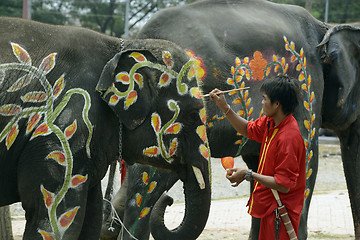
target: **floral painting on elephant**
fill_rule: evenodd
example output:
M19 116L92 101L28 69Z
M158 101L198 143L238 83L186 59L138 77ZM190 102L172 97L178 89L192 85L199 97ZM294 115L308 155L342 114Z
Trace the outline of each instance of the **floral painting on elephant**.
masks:
M263 81L265 77L269 76L271 74L293 74L288 72L290 64L298 73L296 77L300 83L303 94L303 106L307 114L305 114L306 118L303 120L303 124L307 131L307 135L303 136L306 149L306 156L307 162L306 167L307 179L311 176L312 170L309 166L313 153L311 146L316 130L313 125L316 116L312 111L312 106L315 99L315 94L311 87L312 80L310 75L307 71L307 60L303 48L297 51L293 41L290 42L284 35L285 49L291 54L287 56L277 56L275 53L268 57L260 51L255 51L251 57L245 57L241 59L238 56L235 60L235 66L231 66L231 77L227 79L227 84L231 86L235 89L240 88L245 88L247 82ZM254 109L251 105L251 96L249 96L249 90L232 91L228 94L236 96L232 103L234 105L240 105L241 109L237 113L244 118L248 120L255 119L252 115ZM246 137L239 135L240 139L233 144L239 145L237 155L239 155L243 147L248 140ZM225 115L221 116L215 115L210 118L207 123L209 127L212 127L213 122L224 119ZM303 195L306 200L311 190L308 187ZM263 110L261 110L260 115L254 117L256 118L263 115Z

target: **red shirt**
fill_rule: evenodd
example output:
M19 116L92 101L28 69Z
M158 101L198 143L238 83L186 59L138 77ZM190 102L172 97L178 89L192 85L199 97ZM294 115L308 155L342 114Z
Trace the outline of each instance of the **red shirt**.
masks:
M285 194L279 192L280 199L287 208L289 215L294 215L300 216L302 210L304 199L304 193L306 184L305 169L306 165L305 158L306 153L303 139L299 130L298 125L294 117L290 113L278 126L274 127L274 122L272 118L264 116L254 121L249 122L247 126L248 138L262 143L261 147L259 163L258 169L258 173L263 175L274 176L276 182L281 185L291 190ZM278 205L270 189L255 181L254 184L254 190L250 197L248 204L249 208L248 213L254 217L261 218L268 215L273 212ZM268 121L270 125L268 129Z

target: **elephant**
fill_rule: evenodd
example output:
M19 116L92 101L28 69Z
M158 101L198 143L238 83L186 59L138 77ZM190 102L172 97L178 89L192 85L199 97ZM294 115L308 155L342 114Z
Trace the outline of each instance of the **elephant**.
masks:
M206 93L216 88L223 90L246 87L251 88L226 95L227 100L239 114L249 120L255 119L262 115L259 88L264 78L282 73L299 80L301 88L300 105L295 113L306 147L306 158L307 186L304 195L304 206L299 229L299 239L307 239L307 217L317 173L318 163L318 131L320 127L333 130L339 136L342 152L342 157L352 210L354 225L355 237L360 239L360 200L359 191L360 181L356 173L360 169L359 142L359 102L360 50L359 45L360 29L353 26L345 25L333 27L316 19L302 7L275 3L263 0L205 0L191 4L165 9L155 14L142 28L137 36L138 39L152 38L169 40L188 50L198 62L205 66L206 78L202 83L202 92ZM257 170L260 145L237 134L214 104L206 99L207 113L208 138L212 157L236 156L241 155L250 169ZM150 225L155 227L156 233L152 233L156 239L169 229L160 228L165 208L159 206L160 212L153 210L152 214L156 215ZM253 218L250 233L250 239L258 239L259 219Z
M20 201L25 211L26 224L23 239L63 239L99 239L102 220L102 195L100 182L112 161L123 157L130 166L136 162L156 166L177 174L185 184L186 214L176 233L172 235L174 239L195 239L204 227L209 213L211 193L209 183L209 153L205 122L206 111L199 87L204 77L197 71L203 67L177 45L165 40L143 39L125 40L108 36L81 27L57 26L21 19L0 17L0 43L2 51L0 55L0 192L0 207ZM156 188L157 182L151 181L152 175L143 173L141 180L150 193ZM138 194L134 203L140 205L144 197ZM140 213L144 218L150 211L147 207Z

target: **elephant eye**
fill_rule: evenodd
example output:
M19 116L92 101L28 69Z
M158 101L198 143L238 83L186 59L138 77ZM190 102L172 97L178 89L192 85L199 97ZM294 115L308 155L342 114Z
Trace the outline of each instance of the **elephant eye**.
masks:
M330 64L334 62L339 56L339 51L337 50L331 50L333 51L329 51L325 57L324 59L324 63Z

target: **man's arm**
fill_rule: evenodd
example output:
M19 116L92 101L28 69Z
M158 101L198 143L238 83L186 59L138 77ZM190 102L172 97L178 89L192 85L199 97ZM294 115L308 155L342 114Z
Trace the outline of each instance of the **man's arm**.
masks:
M274 177L272 176L268 176L257 173L256 172L252 172L252 178L257 181L261 184L268 188L276 190L282 193L286 193L290 191L290 189L283 186L277 183L276 182ZM249 169L244 168L231 168L233 169L228 169L233 173L230 175L226 175L227 178L231 183L235 183L231 186L235 187L237 186L245 179L245 175L248 170Z

